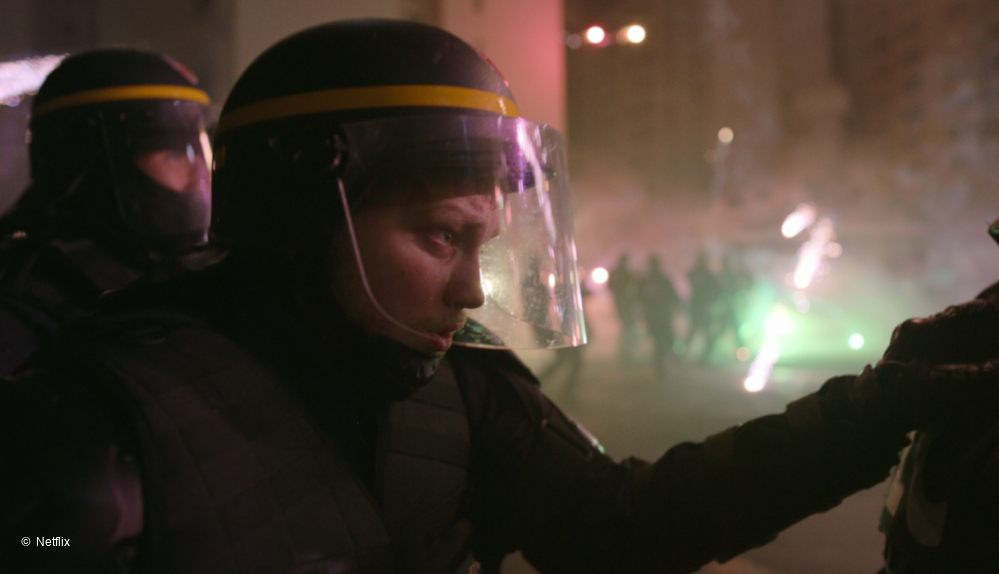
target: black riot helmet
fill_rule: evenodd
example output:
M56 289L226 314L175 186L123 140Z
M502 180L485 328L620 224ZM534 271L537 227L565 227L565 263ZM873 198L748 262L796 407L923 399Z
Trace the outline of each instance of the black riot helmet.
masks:
M30 127L30 155L32 182L3 224L4 232L21 232L40 239L92 239L133 254L174 256L206 241L210 215L210 144L206 130L209 98L190 71L164 55L126 49L111 49L83 53L67 58L46 79L33 100Z
M489 328L454 340L471 344L534 347L537 328L551 330L550 346L574 345L585 341L562 138L555 129L523 119L505 79L488 59L464 41L441 29L413 22L385 20L356 20L319 25L283 40L259 56L240 77L225 104L216 133L212 233L222 246L247 252L328 242L336 230L351 226L351 210L379 195L371 191L395 186L416 189L448 188L463 193L487 194L502 213L502 230L480 251L481 285L487 303L467 315ZM537 269L538 285L522 288L533 264ZM359 269L364 273L356 236L350 232Z

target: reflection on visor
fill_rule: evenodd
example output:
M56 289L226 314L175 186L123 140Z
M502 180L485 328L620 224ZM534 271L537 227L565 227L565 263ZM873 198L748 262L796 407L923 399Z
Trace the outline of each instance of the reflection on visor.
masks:
M551 128L519 118L427 115L352 123L344 126L350 153L342 178L348 189L396 189L415 193L488 194L497 197L496 208L501 210L499 233L479 250L480 274L485 303L482 307L465 311L471 322L454 336L455 344L522 349L575 346L585 342L578 269L561 136Z
M374 130L375 136L358 129L352 133L351 155L345 180L351 185L351 170L358 180L363 180L363 174L377 174L380 183L423 181L435 181L454 187L467 186L478 191L491 191L496 188L505 193L520 192L535 186L535 182L552 180L558 175L553 161L549 161L549 153L562 153L560 137L557 150L538 149L528 136L526 126L535 124L523 119L486 120L474 117L464 117L449 133L436 122L425 130L416 133L412 126L392 126ZM544 128L557 136L556 131ZM367 124L381 122L361 122Z
M491 192L497 188L504 193L516 193L534 187L537 180L548 181L556 176L554 168L541 165L525 157L522 149L506 141L480 138L475 140L459 141L431 142L412 148L392 151L385 154L381 160L383 167L377 170L385 180L391 179L402 182L415 181L436 181L451 187L465 187L483 192Z
M178 255L206 241L210 218L211 144L204 126L204 108L196 104L179 102L144 103L129 107L120 114L106 114L101 116L112 168L118 213L126 228L142 240L149 249L168 256Z
M184 152L189 145L196 151L211 147L207 143L205 107L191 102L167 101L151 102L145 101L122 105L122 110L108 113L102 115L110 142L133 154L170 149Z

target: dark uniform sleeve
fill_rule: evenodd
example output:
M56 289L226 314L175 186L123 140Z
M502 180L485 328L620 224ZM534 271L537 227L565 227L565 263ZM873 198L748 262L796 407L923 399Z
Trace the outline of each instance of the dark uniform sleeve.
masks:
M777 533L811 514L832 508L851 493L884 480L906 441L904 433L862 424L848 396L855 376L832 378L817 392L791 404L783 414L762 417L708 438L704 443L681 443L651 464L633 458L616 464L570 419L540 393L532 375L510 355L493 351L464 351L455 364L470 413L473 440L471 513L475 552L487 572L496 571L504 554L519 549L541 572L693 572L712 560L724 561L744 551L771 541Z
M58 328L58 322L41 311L27 304L0 294L0 376L12 373L34 353L45 339L53 334Z
M64 572L97 573L128 572L133 565L142 524L142 498L139 468L116 417L105 409L100 398L85 388L85 381L35 370L0 379L0 572Z

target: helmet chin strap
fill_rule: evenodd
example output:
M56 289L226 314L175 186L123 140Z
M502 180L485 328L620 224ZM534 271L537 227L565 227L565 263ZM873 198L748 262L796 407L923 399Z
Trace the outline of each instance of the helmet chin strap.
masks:
M65 190L54 198L51 202L49 206L44 208L46 219L50 219L56 216L62 204L73 196L100 156L102 152L99 150L93 154L76 176L72 180Z
M353 249L361 280L368 298L378 312L391 323L407 332L428 340L433 341L433 337L425 332L418 331L404 324L393 317L383 309L375 297L368 282L357 239L353 224L348 201L342 179L337 178L338 191L341 199Z

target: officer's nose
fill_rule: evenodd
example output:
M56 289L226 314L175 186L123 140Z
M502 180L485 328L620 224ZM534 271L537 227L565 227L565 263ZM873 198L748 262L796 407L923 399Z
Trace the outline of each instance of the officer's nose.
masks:
M449 280L446 295L446 304L463 309L472 309L480 307L485 303L485 297L481 283L480 262L478 250L473 253L468 253L462 256L452 270Z

